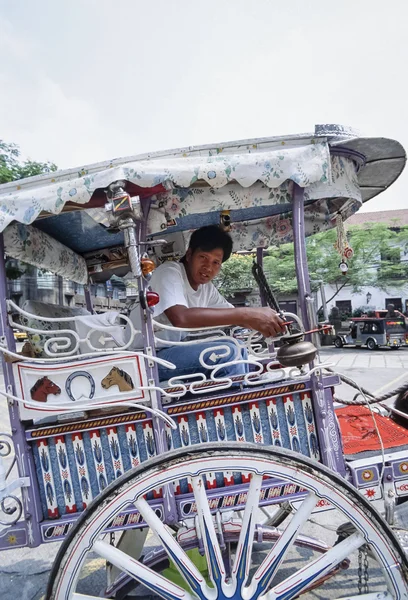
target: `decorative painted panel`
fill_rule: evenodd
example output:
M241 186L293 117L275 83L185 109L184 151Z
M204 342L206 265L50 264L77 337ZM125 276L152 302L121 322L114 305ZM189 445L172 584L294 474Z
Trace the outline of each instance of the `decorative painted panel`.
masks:
M147 377L143 358L134 353L124 356L113 356L55 364L40 365L36 363L20 362L13 365L17 386L17 395L31 403L20 404L20 416L22 420L42 419L49 416L54 416L64 411L58 409L58 404L74 407L78 401L78 410L85 410L83 402L96 403L100 406L106 404L118 404L123 401L140 401L146 399L146 391L139 388L147 386ZM122 386L122 381L127 384Z

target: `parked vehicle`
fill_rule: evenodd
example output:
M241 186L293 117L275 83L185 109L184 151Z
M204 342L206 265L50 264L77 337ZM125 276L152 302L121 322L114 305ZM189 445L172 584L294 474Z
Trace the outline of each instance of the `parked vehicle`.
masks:
M359 317L351 319L349 331L345 333L339 333L334 340L334 345L338 348L348 345L354 345L358 347L365 345L368 349L373 350L381 346L386 346L396 348L408 345L408 334L406 325L404 319L399 317L393 318L381 318Z

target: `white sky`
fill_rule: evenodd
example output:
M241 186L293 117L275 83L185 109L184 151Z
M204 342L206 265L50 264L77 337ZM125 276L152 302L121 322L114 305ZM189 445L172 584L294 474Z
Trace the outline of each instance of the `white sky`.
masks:
M19 144L25 155L35 160L51 160L64 168L152 150L237 139L313 131L315 123L338 123L354 127L364 135L395 138L408 148L407 89L408 37L408 0L285 0L0 0L0 139ZM408 185L408 169L389 190L366 205L365 210L388 210L408 207L404 185Z

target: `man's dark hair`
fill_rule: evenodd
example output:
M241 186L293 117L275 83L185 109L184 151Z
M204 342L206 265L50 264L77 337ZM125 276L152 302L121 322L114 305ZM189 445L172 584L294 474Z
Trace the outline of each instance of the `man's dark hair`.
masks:
M192 253L199 249L203 251L208 252L219 248L223 250L223 263L230 258L232 252L233 242L230 235L218 226L214 225L209 225L200 228L194 231L190 239L189 247L192 251Z

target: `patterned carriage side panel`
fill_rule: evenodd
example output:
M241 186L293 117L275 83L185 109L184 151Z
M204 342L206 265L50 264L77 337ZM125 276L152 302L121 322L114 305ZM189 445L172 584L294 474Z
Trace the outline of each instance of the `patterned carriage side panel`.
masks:
M271 445L282 447L282 439L279 422L277 407L277 399L273 398L266 401L266 406L268 421L270 427L271 435Z
M311 457L319 461L321 460L318 440L317 435L311 396L310 392L305 392L301 393L300 392L301 408L304 416L309 449Z
M99 431L102 450L104 462L108 484L115 480L115 473L113 464L113 460L107 428L101 428Z
M276 408L278 417L279 429L280 430L282 447L287 448L292 448L290 435L289 432L289 425L287 419L285 407L282 396L278 396L275 398L276 402Z
M215 429L218 441L223 442L231 438L231 430L233 430L231 411L226 408L218 408L213 411ZM223 471L225 472L216 473L216 480L218 485L230 486L235 484L234 474L233 471Z
M259 401L254 401L249 403L250 420L253 433L254 442L260 444L264 444L265 442L263 433L262 429L261 418L259 407Z
M119 478L123 474L124 470L124 462L122 456L119 439L117 427L113 426L108 426L106 430L113 467L114 475L115 478Z
M300 395L297 391L292 394L293 406L295 412L296 422L298 433L298 438L300 445L300 452L307 456L311 456L310 452L305 415L303 411L302 402Z
M83 436L80 432L73 433L71 437L73 447L73 453L75 462L75 466L78 479L82 503L82 508L85 509L92 499L92 493L90 477L88 468Z
M74 489L73 479L71 471L71 467L68 456L68 448L66 442L65 436L56 436L54 440L56 453L57 454L59 475L61 481L63 497L65 502L65 513L69 514L77 512L77 508Z
M156 451L152 421L145 421L142 425L143 430L143 434L146 451L148 459L156 455Z
M81 477L78 471L77 461L75 455L75 446L73 440L73 435L65 434L64 438L67 452L69 466L77 509L80 513L83 509L83 503L81 485ZM90 460L92 456L90 449L89 437L87 433L82 433L82 440L84 445L86 465L88 470L89 481L91 488L91 494L93 499L100 492L96 482L96 478L91 466L90 469ZM87 448L87 443L89 446L89 452Z
M191 445L190 431L188 417L187 415L179 415L177 418L177 429L178 435L176 439L178 438L179 442L179 447L185 447ZM184 478L174 482L175 488L177 494L182 494L192 492L192 487L190 478ZM197 437L198 435L198 428L197 430Z
M209 440L209 434L206 417L206 413L204 411L200 411L195 413L195 418L196 418L199 443L207 443Z
M232 408L232 414L233 424L235 435L236 441L245 442L246 440L244 426L242 411L241 406L237 405Z
M133 424L129 424L125 426L127 446L131 468L137 467L141 463L139 452L136 435L136 426Z
M245 434L245 430L243 418L242 408L239 404L230 409L231 413L232 429L235 441L243 442L247 441ZM242 472L234 472L233 475L235 484L239 484L244 483L249 481L249 473Z
M91 462L93 465L95 472L96 482L98 490L98 493L102 491L107 487L108 483L108 478L107 474L102 446L100 431L98 430L93 430L89 432L89 440L91 448L92 456Z
M292 450L297 452L301 452L301 449L299 437L299 432L296 414L294 406L293 395L283 395L283 400L288 427L290 442Z
M154 456L155 456L157 452L155 444L153 425L153 422L151 420L143 422L142 426L143 440L147 459L149 459ZM146 499L149 500L163 496L161 487L153 490L146 495Z
M177 421L180 438L181 443L181 447L185 447L191 445L190 437L190 433L188 423L188 419L187 415L181 415L177 417Z
M39 490L42 512L44 518L48 518L48 512L46 496L44 477L41 462L39 449L38 442L32 442L32 449L35 467L36 474Z
M54 477L51 464L51 458L49 448L49 440L45 439L36 441L41 471L41 480L44 491L46 508L47 511L46 516L49 518L59 518L59 513L57 501L57 495Z
M245 441L255 442L254 435L254 431L252 423L252 416L250 411L249 404L241 404L240 408L241 410L242 419L244 430L244 435ZM250 479L250 474L247 472L242 472L241 479L242 483L249 483Z
M169 452L173 449L173 445L172 430L168 423L166 421L164 425L165 429L165 435L166 447Z

